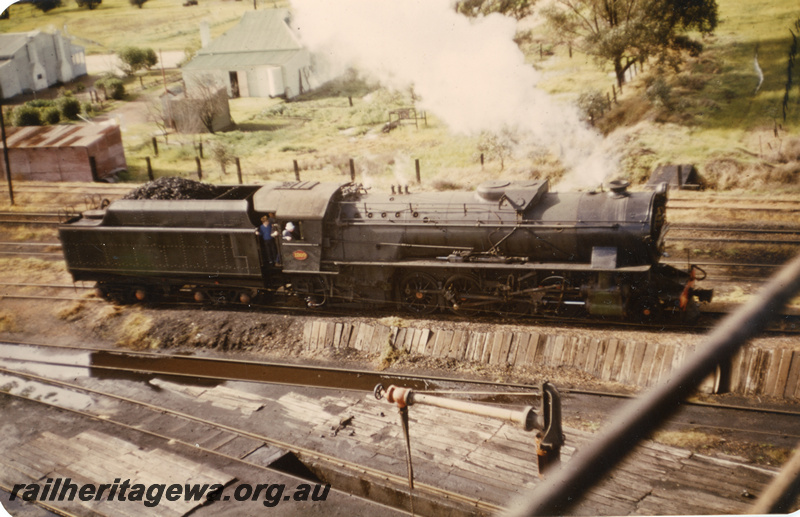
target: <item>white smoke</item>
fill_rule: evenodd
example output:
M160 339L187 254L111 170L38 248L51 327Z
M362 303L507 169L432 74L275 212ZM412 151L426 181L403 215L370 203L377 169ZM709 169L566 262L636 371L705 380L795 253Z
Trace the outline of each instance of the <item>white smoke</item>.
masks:
M576 108L560 103L536 87L541 75L526 62L523 54L513 40L517 25L513 19L497 14L473 20L456 13L449 0L292 0L295 15L293 22L304 43L315 55L324 59L336 74L350 67L375 77L385 86L400 90L413 84L415 93L421 98L417 106L435 114L455 132L477 134L481 131L499 132L505 128L514 128L528 145L544 146L557 156L572 176L577 175L583 185L599 183L616 170L614 161L607 158L602 146L602 137L581 122Z

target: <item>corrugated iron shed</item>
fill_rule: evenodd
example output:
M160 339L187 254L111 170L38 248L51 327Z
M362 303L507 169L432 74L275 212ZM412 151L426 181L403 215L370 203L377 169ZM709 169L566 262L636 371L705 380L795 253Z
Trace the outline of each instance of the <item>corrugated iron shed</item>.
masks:
M7 128L7 138L12 176L13 180L68 181L107 181L113 177L116 172L127 168L119 125L98 124L94 125L63 125ZM3 162L0 168L5 176L5 166ZM93 161L95 170L91 170Z

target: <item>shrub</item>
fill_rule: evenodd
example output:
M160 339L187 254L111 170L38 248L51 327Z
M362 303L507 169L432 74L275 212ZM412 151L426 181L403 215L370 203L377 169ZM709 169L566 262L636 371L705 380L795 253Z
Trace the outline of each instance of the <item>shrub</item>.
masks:
M151 48L125 47L117 53L119 59L122 63L122 69L127 75L131 75L136 72L143 69L150 69L158 63L158 59L155 51Z
M44 123L52 125L60 123L61 118L61 114L58 108L54 107L48 107L41 110L41 117Z
M27 105L21 105L13 111L13 122L15 126L38 126L42 125L42 122L39 110L33 106Z
M601 116L601 114L609 108L606 98L601 91L594 89L581 93L577 101L578 107L581 112L586 119L595 119Z
M658 76L646 90L646 95L649 101L655 106L664 108L668 110L672 110L674 106L671 98L672 88L663 78L659 77Z
M81 105L79 100L71 96L60 97L58 103L58 107L63 118L67 120L76 120L81 110Z
M118 78L111 76L102 78L95 82L95 87L101 89L104 93L105 97L117 100L122 100L125 95L125 87L123 82Z
M53 100L43 99L35 99L26 102L25 105L35 108L43 108L56 106Z

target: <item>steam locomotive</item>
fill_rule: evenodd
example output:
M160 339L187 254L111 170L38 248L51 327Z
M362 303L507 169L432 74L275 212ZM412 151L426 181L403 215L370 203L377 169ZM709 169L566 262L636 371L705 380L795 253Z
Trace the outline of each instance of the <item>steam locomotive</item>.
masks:
M507 314L584 314L600 318L635 319L666 314L692 315L700 302L711 300L711 291L695 287L701 271L691 265L687 272L659 263L666 229L666 187L646 192L629 192L627 182L612 182L607 191L551 193L547 181L513 182L499 180L483 183L473 192L408 193L401 190L375 194L354 183L291 182L226 187L214 200L120 200L72 218L58 227L67 266L75 281L94 281L101 296L120 303L176 297L205 302L252 304L287 297L314 307L346 301L371 306L391 303L418 315L444 309L463 314L489 312ZM272 264L265 260L267 253L256 228L264 215L271 217L277 230L291 222L299 231L290 242L275 238L279 260Z

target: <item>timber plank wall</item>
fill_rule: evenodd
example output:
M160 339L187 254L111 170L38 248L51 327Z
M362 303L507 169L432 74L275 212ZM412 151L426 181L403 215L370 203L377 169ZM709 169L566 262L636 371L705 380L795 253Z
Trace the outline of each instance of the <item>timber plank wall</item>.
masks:
M603 381L611 381L635 387L646 388L666 379L694 350L695 345L671 345L632 341L551 335L535 332L513 332L509 331L481 332L388 326L378 323L355 323L315 320L307 320L304 326L303 340L305 348L315 351L331 348L351 348L366 354L379 356L393 350L412 355L515 368L538 366L570 366L594 376ZM788 348L760 348L749 345L740 349L730 361L704 380L698 390L707 393L721 391L750 396L767 396L793 400L800 399L800 351Z

